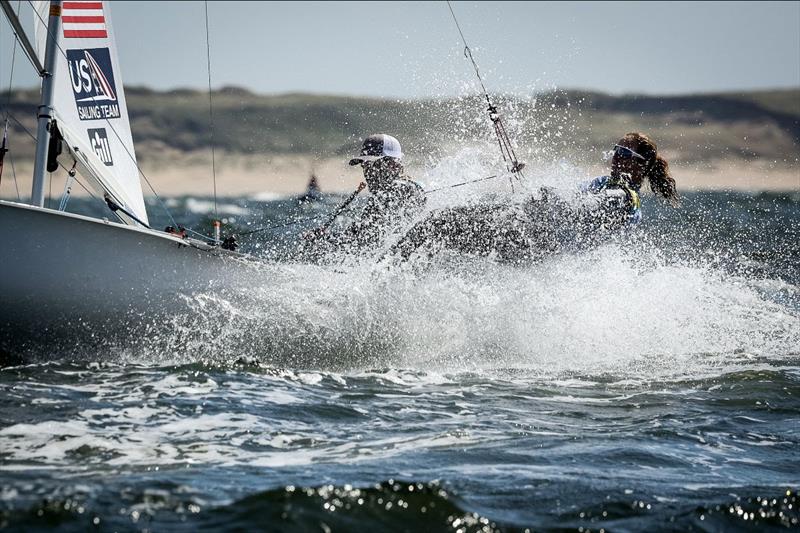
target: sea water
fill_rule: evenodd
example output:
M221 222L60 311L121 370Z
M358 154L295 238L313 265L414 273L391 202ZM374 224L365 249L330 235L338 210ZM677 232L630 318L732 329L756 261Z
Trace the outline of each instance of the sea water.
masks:
M186 294L194 318L176 317L171 333L154 342L65 356L58 350L0 369L0 527L12 530L108 531L291 530L301 531L762 530L798 527L800 476L800 198L796 193L782 194L688 193L678 211L646 198L644 223L633 237L614 240L595 248L516 265L481 257L420 258L416 261L346 259L322 265L270 260L238 292ZM343 198L331 197L305 208L292 200L265 202L236 198L218 202L228 226L248 231L298 218L304 222L240 238L243 251L269 257L276 242L289 242L327 215ZM209 199L171 199L168 206L183 224L208 228ZM96 210L88 200L72 199L72 209ZM431 210L447 204L431 196Z

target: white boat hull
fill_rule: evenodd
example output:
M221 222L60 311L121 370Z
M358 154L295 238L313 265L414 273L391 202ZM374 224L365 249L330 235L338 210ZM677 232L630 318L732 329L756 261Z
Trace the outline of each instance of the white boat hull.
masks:
M186 311L186 296L201 291L223 291L241 277L248 262L243 256L199 243L193 244L168 234L73 214L0 200L0 225L3 237L0 243L0 351L14 356L66 350L97 344L107 346L132 336L155 333L159 321Z

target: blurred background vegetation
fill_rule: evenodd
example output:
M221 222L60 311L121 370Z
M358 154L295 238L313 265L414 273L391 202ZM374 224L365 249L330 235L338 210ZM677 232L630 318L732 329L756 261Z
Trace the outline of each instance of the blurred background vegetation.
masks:
M673 96L631 95L616 96L587 91L556 91L521 97L501 97L497 100L515 143L529 160L538 157L556 160L565 156L577 164L598 162L598 152L607 149L626 131L642 131L654 138L672 163L701 166L720 161L736 162L761 161L773 168L800 169L800 89ZM389 132L401 139L405 152L420 157L435 158L473 142L495 143L484 100L477 96L440 100L398 100L307 94L260 95L235 86L213 92L214 120L213 144L221 161L253 161L280 155L307 155L313 158L344 158L358 149L362 137L373 132ZM191 90L156 91L141 87L125 88L138 159L150 168L176 166L192 160L205 161L212 141L209 129L209 93ZM33 143L23 129L34 132L38 90L17 90L0 95L2 103L8 102L12 119L9 126L16 161L33 157Z

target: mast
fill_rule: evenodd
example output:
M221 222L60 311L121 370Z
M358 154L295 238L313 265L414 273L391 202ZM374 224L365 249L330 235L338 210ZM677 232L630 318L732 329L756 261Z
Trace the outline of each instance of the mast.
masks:
M61 16L62 0L51 0L50 4L44 67L40 104L38 110L38 119L37 138L31 204L40 207L44 207L44 191L46 164L50 139L50 125L52 117L54 94L54 75L58 57L58 34L61 29Z

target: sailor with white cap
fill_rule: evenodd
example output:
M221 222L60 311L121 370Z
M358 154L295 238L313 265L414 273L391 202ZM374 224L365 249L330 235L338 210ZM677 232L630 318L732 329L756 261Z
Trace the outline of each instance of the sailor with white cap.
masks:
M365 180L370 191L373 195L381 193L385 196L415 196L417 192L422 199L422 188L404 175L404 169L402 163L403 153L399 142L395 137L385 134L373 134L364 139L360 153L349 161L350 166L361 165L363 169Z
M400 223L404 217L420 208L425 202L424 189L405 174L402 162L403 155L400 143L395 137L385 134L373 134L364 139L360 153L349 161L350 166L362 165L365 181L372 196L363 210L359 220L346 229L342 237L349 241L354 241L361 245L376 242L389 226Z
M361 151L358 156L351 159L349 164L352 166L360 164L366 161L374 161L382 158L387 157L399 160L403 157L402 150L399 142L395 137L385 134L376 134L368 136L363 142Z

